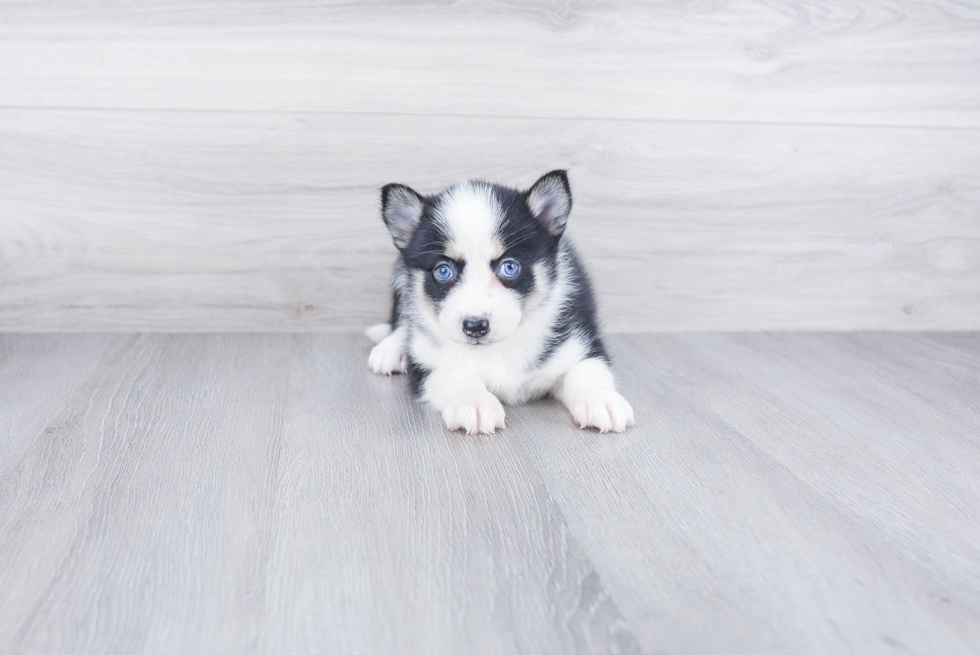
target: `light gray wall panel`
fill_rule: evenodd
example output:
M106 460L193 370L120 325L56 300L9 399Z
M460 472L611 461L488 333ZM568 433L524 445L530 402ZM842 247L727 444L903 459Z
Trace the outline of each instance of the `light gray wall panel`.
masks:
M427 192L467 176L526 186L550 167L569 167L577 199L569 230L592 268L608 328L617 331L797 329L978 329L980 321L980 130L713 123L265 113L2 110L0 119L0 330L294 331L358 329L387 316L387 272L395 252L378 216L378 187L399 180Z
M0 106L337 111L526 116L681 119L980 127L980 9L968 2L895 0L789 3L487 2L337 3L221 1L190 3L167 0L140 2L0 2Z

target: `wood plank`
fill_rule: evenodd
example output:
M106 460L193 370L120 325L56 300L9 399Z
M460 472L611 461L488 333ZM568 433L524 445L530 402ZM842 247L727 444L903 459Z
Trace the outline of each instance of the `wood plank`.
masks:
M976 429L961 416L936 416L931 401L943 391L930 383L920 385L918 399L875 391L874 398L858 396L850 404L864 411L840 422L839 398L820 391L832 383L821 367L822 358L844 361L852 349L847 335L818 335L819 347L807 347L809 337L770 335L629 335L609 339L623 391L636 408L637 428L619 437L554 429L568 418L556 403L511 410L507 425L523 427L514 438L534 462L645 650L654 652L799 653L908 651L974 653L980 645L980 592L974 582L976 536L980 528L975 509L979 452L961 446L958 461L928 451L920 442L921 423L906 420L919 411L937 422L930 435ZM851 382L845 369L832 378L845 389ZM788 370L779 359L791 351L797 364ZM877 381L885 388L894 377L878 374ZM892 429L875 433L884 423Z
M734 3L531 2L513 3L312 3L292 0L277 3L161 0L146 2L0 2L0 106L168 109L310 111L828 123L980 127L980 16L970 4L947 1L879 0L780 4L761 1Z
M647 342L632 340L634 355L642 359L656 354L661 367L679 377L672 390L707 408L812 487L948 586L980 599L980 496L976 482L980 477L980 421L976 400L980 387L974 366L972 374L952 369L942 361L956 356L953 351L938 349L919 337L904 335L769 334L765 335L704 335L670 340L671 348L648 349ZM697 373L690 368L693 360L701 366Z
M91 397L72 396L73 419L53 433L43 431L21 455L0 441L0 461L17 460L0 472L0 649L4 652L245 652L427 653L452 652L638 652L629 629L539 479L507 441L499 439L447 439L437 420L409 399L402 380L376 378L365 369L366 339L360 336L122 336L97 338L115 349L103 359ZM19 361L32 354L46 365L32 370L0 360L0 376L65 396L37 343L53 352L90 349L91 336L4 336L3 349ZM38 410L30 403L9 407L20 426ZM62 373L71 378L79 364L65 357Z
M367 339L349 335L0 335L0 389L14 389L0 408L0 427L15 431L0 448L0 652L464 652L718 652L733 653L918 652L973 653L980 647L980 589L975 585L979 451L970 444L971 415L948 390L966 382L955 356L980 356L976 335L701 335L618 335L609 339L622 389L637 409L637 427L621 436L575 430L563 409L551 401L509 408L508 428L493 438L445 434L432 411L409 400L404 379L372 376L366 369Z
M307 331L360 329L387 316L387 275L395 251L378 217L378 187L396 179L428 193L461 178L478 177L521 186L552 167L570 167L577 202L568 230L592 268L607 327L613 331L808 329L978 329L980 319L980 131L686 123L301 114L4 110L0 115L0 331Z
M98 369L120 338L92 336L79 337L71 341L54 343L42 336L35 338L21 336L12 341L0 339L0 435L4 456L0 461L0 476L6 474L14 461L18 461L22 453L34 447L34 439L43 439L73 422L78 405L94 391L93 386Z

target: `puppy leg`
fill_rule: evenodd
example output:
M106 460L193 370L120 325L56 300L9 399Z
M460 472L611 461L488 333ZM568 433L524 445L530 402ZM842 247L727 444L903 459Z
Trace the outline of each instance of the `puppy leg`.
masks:
M597 358L589 358L572 367L554 387L552 393L565 405L580 428L595 427L602 433L610 431L621 432L634 423L633 411L629 403L616 391L613 377L606 362Z
M392 325L389 323L380 323L382 324L377 324L367 329L365 333L371 340L375 344L380 343L385 338L391 334L392 330Z
M438 369L428 374L424 381L422 399L432 404L441 414L447 430L463 430L470 435L479 433L492 434L496 429L505 427L505 411L499 399L488 391L483 381L475 374L464 371L448 369Z
M396 373L407 373L407 367L405 354L407 331L406 326L399 326L373 347L369 356L368 365L374 373L390 375Z

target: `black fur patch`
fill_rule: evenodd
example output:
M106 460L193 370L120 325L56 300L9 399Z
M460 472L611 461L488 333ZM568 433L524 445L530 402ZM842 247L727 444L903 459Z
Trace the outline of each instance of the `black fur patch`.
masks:
M392 299L392 307L391 307L389 323L393 331L395 329L401 324L400 317L400 300L399 295L393 288Z
M535 289L534 278L532 272L534 265L544 260L548 269L553 271L558 247L561 237L550 235L545 228L531 213L526 203L526 195L505 187L494 185L490 187L502 210L502 222L497 230L505 249L504 255L491 263L495 270L503 259L514 259L521 264L521 272L515 278L498 277L504 286L514 290L523 297L529 296Z
M538 366L543 365L555 352L563 344L574 334L578 334L585 338L588 347L586 358L599 358L609 363L609 358L599 335L599 327L597 319L597 307L589 278L575 250L569 242L564 245L568 253L571 271L569 300L555 323L553 336L547 341L538 359Z
M407 364L407 374L410 390L413 395L417 396L421 389L422 384L430 371L413 360L410 355L406 354Z

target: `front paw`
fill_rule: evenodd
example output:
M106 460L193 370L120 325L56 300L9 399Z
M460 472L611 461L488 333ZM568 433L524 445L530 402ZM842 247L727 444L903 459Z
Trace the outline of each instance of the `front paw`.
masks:
M572 417L582 430L591 427L596 428L602 433L611 431L616 432L624 432L628 426L634 425L634 418L633 409L623 396L611 389L594 389L585 392L568 404Z
M448 430L463 430L469 435L480 433L487 434L493 434L497 428L505 428L505 411L499 399L488 391L476 391L461 394L453 398L442 412L442 418Z
M397 373L407 373L407 367L403 340L389 336L373 347L370 353L368 364L371 370L377 374L391 375Z

